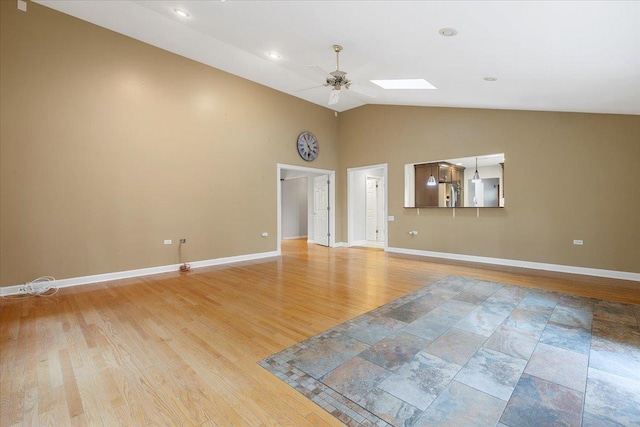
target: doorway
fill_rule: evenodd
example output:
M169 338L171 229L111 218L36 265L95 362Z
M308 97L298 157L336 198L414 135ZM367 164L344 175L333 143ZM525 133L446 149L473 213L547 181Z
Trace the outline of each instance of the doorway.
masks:
M470 179L468 184L469 192L469 202L468 206L477 207L499 207L499 197L500 191L499 178L485 178L478 182L474 182Z
M387 164L383 164L354 168L348 168L347 173L348 215L348 246L360 246L386 248L388 240L387 225L387 193L386 189L387 175Z
M283 204L283 183L290 180L306 178L307 186L306 198L308 205L306 220L307 239L308 243L331 247L335 246L335 197L335 171L281 164L277 164L277 252L281 254L281 242L283 238L283 225L292 212L283 213L286 209L290 209L290 204ZM301 217L298 221L305 221ZM287 184L284 184L286 192Z
M298 177L285 177L281 177L281 208L282 240L307 239L309 235L308 226L308 194L309 190L308 183L308 179L306 176Z

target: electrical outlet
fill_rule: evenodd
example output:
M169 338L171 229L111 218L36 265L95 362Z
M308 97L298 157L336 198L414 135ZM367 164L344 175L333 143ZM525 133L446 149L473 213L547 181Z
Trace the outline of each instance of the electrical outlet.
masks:
M172 244L172 240L168 239L167 239L165 240L164 241L164 245L170 245Z
M21 294L26 294L27 292L27 286L21 286L18 288L18 292Z
M186 244L186 240L187 239L184 238L180 239L180 243L184 244L185 242Z
M583 240L573 240L573 244L576 245L583 245Z

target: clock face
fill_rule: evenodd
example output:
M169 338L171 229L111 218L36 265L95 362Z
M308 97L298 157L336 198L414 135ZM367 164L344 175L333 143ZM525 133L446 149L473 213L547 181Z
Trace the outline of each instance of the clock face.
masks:
M304 160L308 161L312 161L317 157L319 149L319 144L317 138L310 132L304 132L299 135L297 142L297 148L300 155Z

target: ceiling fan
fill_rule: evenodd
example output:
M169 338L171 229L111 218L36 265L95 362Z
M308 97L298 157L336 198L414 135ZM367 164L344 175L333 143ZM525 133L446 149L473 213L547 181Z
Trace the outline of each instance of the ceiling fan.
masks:
M318 66L310 66L320 72L325 76L329 73L329 76L325 78L325 82L323 86L332 88L329 99L328 105L336 104L339 100L342 88L350 89L354 92L373 99L376 95L373 91L359 85L352 84L351 80L346 77L347 73L344 71L340 70L339 57L340 53L343 49L343 47L339 45L332 45L333 50L336 54L336 70L328 73Z
M340 93L341 88L349 89L351 82L346 76L347 73L339 69L339 55L343 48L342 46L338 45L333 45L333 49L336 54L336 70L330 73L331 77L327 77L324 86L331 86L332 88L330 95L328 104L331 105L337 103L339 99Z

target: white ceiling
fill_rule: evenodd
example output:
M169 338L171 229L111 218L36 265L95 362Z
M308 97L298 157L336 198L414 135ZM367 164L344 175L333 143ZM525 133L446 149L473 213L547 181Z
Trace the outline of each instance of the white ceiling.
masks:
M640 1L244 1L165 0L161 1L35 0L41 4L167 50L323 106L327 105L330 88L321 86L325 79L312 65L331 72L335 69L334 43L344 46L339 65L357 87L373 96L368 97L351 90L342 93L339 103L330 107L338 112L367 104L385 104L628 114L640 114ZM438 90L384 90L372 84L369 79L425 78ZM445 27L455 28L459 35L444 38L437 31ZM189 18L181 18L172 11L175 7L190 13ZM273 61L266 54L274 50L281 58ZM482 79L488 76L498 78L494 83Z

